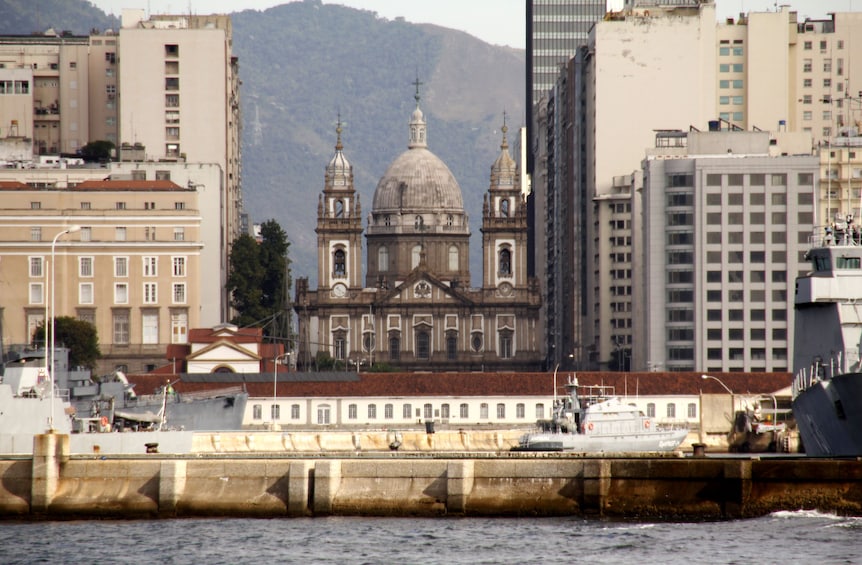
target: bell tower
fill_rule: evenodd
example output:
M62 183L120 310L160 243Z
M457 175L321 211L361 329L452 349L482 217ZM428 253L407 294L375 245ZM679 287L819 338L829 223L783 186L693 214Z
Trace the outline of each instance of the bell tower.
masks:
M522 198L517 180L519 176L518 166L509 153L506 118L504 113L501 149L499 156L491 167L490 186L484 200L482 228L483 240L483 287L496 289L504 295L517 288L527 287L526 259L527 251L527 227L526 204Z
M362 285L361 274L362 265L361 248L362 223L359 196L355 190L352 166L344 156L341 136L342 132L342 123L339 117L336 129L337 137L335 153L326 168L324 189L319 197L317 226L315 230L318 237L318 289L324 292L328 290L332 298L348 298L350 290L360 290Z

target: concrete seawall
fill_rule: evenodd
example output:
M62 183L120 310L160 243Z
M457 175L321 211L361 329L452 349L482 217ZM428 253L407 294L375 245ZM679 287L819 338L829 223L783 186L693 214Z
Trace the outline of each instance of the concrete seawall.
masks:
M233 516L250 517L350 515L383 516L539 516L572 515L616 517L713 519L753 517L780 510L812 509L862 516L862 461L774 458L648 457L589 457L561 454L496 453L376 454L321 454L317 456L273 454L167 455L163 454L70 456L68 436L50 434L36 437L34 456L0 460L0 518L61 518Z

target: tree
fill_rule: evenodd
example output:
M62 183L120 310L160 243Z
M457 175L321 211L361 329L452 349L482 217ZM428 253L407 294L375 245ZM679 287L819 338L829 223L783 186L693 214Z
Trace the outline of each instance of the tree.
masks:
M70 367L83 367L92 371L96 369L96 360L101 357L98 340L98 335L95 326L89 322L70 317L64 316L54 318L54 342L56 347L65 347L69 349L69 361ZM45 336L45 328L44 324L37 328L34 334L34 343L44 342Z
M266 335L289 339L291 330L290 322L289 297L291 282L289 267L290 262L287 253L289 246L286 233L274 219L261 224L261 240L259 244L248 234L241 235L233 243L230 258L230 269L226 286L231 298L231 306L238 312L231 322L243 327L253 326L264 327Z
M80 148L79 153L84 160L88 162L99 162L110 161L112 158L112 153L115 149L115 145L113 142L105 140L99 140L95 141L92 141Z
M260 260L260 246L249 234L241 234L233 243L230 255L230 269L226 284L230 297L230 304L237 311L237 315L232 319L232 323L242 326L250 326L259 325L268 315L262 302L263 292L262 286L265 273L265 269Z
M260 246L261 262L264 266L265 272L262 286L264 306L272 311L275 316L270 331L271 336L283 338L291 338L291 323L289 289L292 285L289 268L290 262L288 255L289 243L286 233L275 220L268 220L261 225L261 234L262 240Z

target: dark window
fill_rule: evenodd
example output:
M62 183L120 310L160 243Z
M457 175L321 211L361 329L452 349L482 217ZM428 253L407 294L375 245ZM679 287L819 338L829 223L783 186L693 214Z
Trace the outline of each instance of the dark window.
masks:
M334 252L333 260L334 272L335 275L345 275L346 271L346 264L345 251L339 249Z
M424 330L421 330L416 332L416 356L418 359L427 360L430 358L430 335L428 331Z
M511 276L511 252L507 249L502 249L499 254L499 258L500 276Z
M400 335L394 334L389 336L389 359L392 361L400 361Z

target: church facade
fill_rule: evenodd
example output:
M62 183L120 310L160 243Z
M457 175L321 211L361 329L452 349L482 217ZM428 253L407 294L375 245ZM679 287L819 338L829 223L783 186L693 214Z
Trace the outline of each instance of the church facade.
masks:
M533 371L541 369L540 294L537 281L526 276L527 228L526 207L519 190L517 164L510 155L504 124L500 154L491 167L490 184L484 199L482 219L483 271L481 287L470 287L469 256L470 229L459 184L445 163L428 149L427 126L420 104L417 85L416 107L410 118L408 148L393 161L377 185L365 232L367 255L364 281L362 274L362 211L353 182L353 170L343 151L339 125L335 153L326 168L323 192L319 196L317 225L318 263L318 289L310 290L307 278L297 279L294 309L298 317L297 365L309 369L320 354L344 362L353 367L386 365L405 371Z

